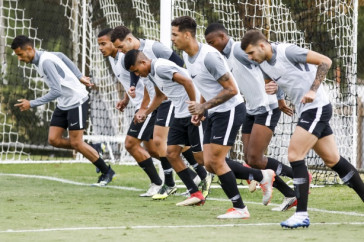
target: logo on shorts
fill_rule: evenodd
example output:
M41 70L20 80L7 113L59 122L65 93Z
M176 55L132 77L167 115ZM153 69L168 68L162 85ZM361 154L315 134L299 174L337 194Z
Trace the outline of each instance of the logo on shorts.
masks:
M302 123L309 123L309 122L302 119L299 121Z
M162 118L163 119L158 119L157 117L157 122L160 121L165 120Z
M137 132L137 130L130 129L130 132Z
M191 145L191 148L194 148L198 146L200 144L195 144L197 145Z
M213 139L218 139L222 138L222 136L216 137L217 136L213 136Z
M74 126L79 123L77 122L75 123L71 123L70 126Z

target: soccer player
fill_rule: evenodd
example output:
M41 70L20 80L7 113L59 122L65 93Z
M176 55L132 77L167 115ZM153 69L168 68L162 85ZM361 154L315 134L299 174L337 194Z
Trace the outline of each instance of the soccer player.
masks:
M287 220L282 222L280 226L289 228L306 227L310 225L309 217L307 212L309 181L309 177L306 165L304 159L309 150L312 149L321 157L326 165L338 173L343 182L355 190L364 202L364 185L357 170L344 158L339 155L332 129L328 123L332 115L332 107L321 83L325 79L326 75L330 68L332 62L328 57L316 52L296 46L297 45L282 43L272 43L268 42L265 36L258 30L250 30L243 37L241 43L241 47L248 55L250 59L259 63L261 68L287 95L295 106L295 110L299 118L297 125L291 137L288 149L288 158L293 170L293 176L294 188L296 193L297 205L296 213Z
M149 189L144 193L140 194L141 197L150 197L156 194L161 189L163 181L161 180L151 157L159 158L159 153L151 138L153 131L156 114L152 112L145 121L146 122L138 123L131 122L125 141L125 147L127 150L133 157L148 176L151 182ZM98 35L97 42L98 40L99 49L104 57L108 57L109 62L116 77L123 86L125 90L128 90L130 86L130 72L124 68L124 54L118 51L111 41L110 37L113 30L110 27L101 31ZM119 111L123 111L128 106L129 100L136 109L136 113L138 110L147 108L149 101L149 96L148 92L144 92L145 88L149 90L152 96L154 92L154 88L152 84L145 87L142 81L141 81L136 84L135 90L137 94L135 97L130 97L128 93L126 92L123 100L121 100L117 103L116 107ZM147 96L148 100L142 105L143 96ZM145 148L142 147L142 142Z
M150 59L161 58L170 60L174 62L179 66L183 66L184 62L173 50L159 42L147 39L137 39L126 26L117 26L114 30L111 36L111 40L116 48L125 54L127 52L133 49L139 49ZM170 122L173 118L173 107L170 100L164 100L157 110L157 114L155 126L154 128L153 139L160 153L159 153L161 162L167 182L171 185L174 185L172 168L166 157L167 143L167 138ZM193 172L189 174L193 176L196 183L208 184L211 176L207 176L205 169L195 161L191 148L185 147L182 153L183 155L196 172L198 176ZM131 73L131 81L130 83L131 87L129 93L131 96L135 96L134 87L138 81L138 77ZM158 194L153 198L158 199ZM149 80L145 82L151 84Z
M203 149L204 164L208 171L215 174L219 177L222 188L227 196L233 202L233 208L229 209L226 214L219 215L218 218L224 219L231 218L249 218L250 214L243 202L237 187L236 177L232 169L240 169L245 170L248 178L250 171L256 181L260 181L265 192L265 196L263 196L263 202L266 206L270 200L272 192L272 185L275 175L273 170L265 170L263 171L245 167L238 163L237 167L230 168L225 161L226 156L234 142L238 131L243 121L245 114L245 107L242 97L238 92L238 88L235 80L231 73L223 56L214 48L208 45L197 42L195 35L197 26L195 20L188 16L183 16L172 20L172 42L178 49L183 50L183 57L189 73L195 85L201 94L205 102L199 103L192 101L189 102L189 110L192 115L192 122L198 125L204 114L208 109L208 114L206 128L204 132Z
M238 86L246 101L247 113L242 129L242 139L243 143L245 160L251 167L259 169L271 169L275 171L276 175L273 185L285 196L283 203L278 207L273 210L284 211L290 208L296 204L296 199L294 191L277 175L284 175L293 178L292 168L270 157L266 157L264 153L268 146L281 114L280 108L290 116L293 114L292 110L286 106L282 96L279 102L279 109L276 95L270 95L266 94L264 77L257 63L252 62L244 51L240 47L241 43L235 41L228 36L228 32L222 24L218 23L213 23L208 26L205 31L205 38L207 43L215 48L226 57L228 65L237 81Z
M57 99L57 106L53 113L50 124L48 141L51 145L59 148L74 149L82 154L96 166L102 173L98 180L97 185L104 186L111 182L115 174L111 167L106 164L95 149L82 140L88 114L89 96L85 86L92 86L89 78L84 76L70 59L66 57L63 53L55 52L40 51L35 49L32 42L27 36L19 35L12 42L11 47L20 61L33 64L36 68L40 76L43 77L50 90L47 94L34 100L18 99L19 103L14 105L24 111L42 105ZM69 138L61 137L67 128L69 132Z
M190 175L187 167L181 158L182 148L186 145L190 146L194 153L195 159L203 166L202 141L203 133L202 126L196 126L191 123L191 115L188 110L188 106L187 101L196 101L196 96L198 95L186 69L180 67L173 62L165 59L160 58L151 60L145 56L145 54L139 50L132 50L126 53L125 60L125 67L138 76L148 77L155 87L156 94L148 108L144 113L140 113L137 118L139 122L143 122L148 115L158 108L158 107L167 96L175 107L175 115L170 127L168 134L167 149L167 157L172 166L186 186L191 196L183 202L177 203L177 206L183 206L203 204L208 193L209 185L202 188L202 193L197 187ZM171 188L166 187L166 191Z

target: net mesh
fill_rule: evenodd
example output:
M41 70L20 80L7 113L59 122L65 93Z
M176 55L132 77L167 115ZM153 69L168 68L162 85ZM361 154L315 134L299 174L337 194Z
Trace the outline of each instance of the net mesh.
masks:
M118 162L133 162L131 158L124 149L124 139L134 111L130 106L122 113L115 109L115 105L123 94L123 90L114 77L108 62L99 52L96 38L99 31L106 27L115 27L122 24L130 28L137 37L158 40L160 35L160 5L159 1L135 0L110 0L86 1L86 35L83 37L83 1L68 0L28 1L3 0L0 4L0 31L1 35L0 46L1 75L0 120L1 160L38 159L74 159L75 153L51 147L47 144L47 132L51 115L55 107L55 102L22 113L13 106L18 98L34 99L43 95L49 90L32 66L19 63L13 55L9 45L13 38L20 34L28 35L34 42L36 47L52 51L60 51L64 53L82 69L82 56L86 54L85 74L90 76L98 88L90 90L90 116L85 138L88 142L105 142L107 145L106 158ZM324 85L334 109L331 124L335 134L339 153L360 169L362 153L356 148L362 137L357 135L357 114L356 55L356 1L330 0L310 0L306 1L280 0L229 0L173 0L173 17L188 15L194 18L198 24L197 41L204 42L204 31L208 24L219 21L228 29L229 35L239 41L245 31L252 28L262 29L270 41L289 42L325 54L334 61ZM282 115L274 136L267 151L267 155L274 157L287 164L287 151L290 137L298 118ZM317 172L315 178L326 183L337 181L334 174L326 170L321 159L312 151L307 156L308 165ZM239 135L231 155L242 161L242 145ZM82 52L83 43L86 43L86 52ZM82 160L78 154L76 158Z

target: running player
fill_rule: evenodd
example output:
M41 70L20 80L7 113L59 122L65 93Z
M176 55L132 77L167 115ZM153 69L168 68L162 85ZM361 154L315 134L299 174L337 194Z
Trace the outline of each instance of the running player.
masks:
M278 176L283 175L293 178L292 168L270 157L266 157L264 153L268 146L281 114L280 108L290 116L293 114L292 110L286 106L282 96L279 102L279 109L276 95L266 95L264 78L258 64L251 61L246 54L240 47L241 42L236 42L228 36L228 32L222 24L218 23L213 23L208 26L205 31L205 38L207 43L215 48L226 57L228 65L237 81L238 86L246 101L247 113L242 129L242 137L245 161L252 167L259 169L270 169L274 170L276 174L274 185L285 197L282 204L273 210L284 211L297 204L294 191Z
M328 57L313 51L299 47L293 44L279 43L269 43L264 35L259 30L250 30L244 36L241 42L241 47L248 55L250 59L259 63L261 68L287 95L295 106L295 110L299 118L297 125L291 137L288 149L288 158L293 170L293 179L297 202L297 206L296 213L287 220L282 222L280 226L289 228L308 227L310 222L307 210L309 182L309 177L306 165L304 159L309 150L312 149L321 157L326 165L338 173L343 182L355 190L364 202L364 185L357 170L344 158L339 155L332 129L329 124L332 114L332 107L321 83L325 78L330 68L332 62Z
M167 96L175 107L175 115L170 127L168 135L167 150L167 157L172 166L186 186L191 196L183 202L177 203L178 206L182 206L203 204L208 193L209 186L202 187L202 193L195 184L189 174L187 167L181 158L182 149L185 145L189 145L193 151L196 160L203 166L202 141L203 133L202 126L196 126L191 123L191 116L188 110L187 100L196 101L196 96L200 94L195 92L195 88L188 74L187 70L168 60L160 58L151 60L146 57L144 53L139 50L130 50L125 57L125 67L138 76L148 77L155 87L156 95L146 111L140 114L137 118L139 122L143 122L147 116L149 114L158 108L158 107ZM166 187L167 192L170 188Z
M206 169L219 177L223 190L233 204L233 208L228 210L226 214L219 215L218 218L224 219L229 218L249 218L250 214L243 202L238 189L235 175L225 161L225 158L235 141L236 136L245 116L245 106L242 98L238 91L237 85L235 80L231 74L226 62L221 54L214 48L208 45L197 42L195 35L197 26L195 20L188 16L184 16L172 20L172 42L179 49L184 51L183 56L189 73L194 83L201 94L204 102L199 103L192 101L189 102L189 111L193 115L192 122L198 125L204 114L208 109L208 114L206 128L204 132L203 149L203 156ZM269 203L272 192L272 185L275 175L273 170L265 170L263 171L244 167L239 162L238 169L246 170L247 177L244 179L248 179L249 172L254 175L254 180L261 181L265 194L262 201L265 205Z
M85 86L92 86L89 78L82 75L82 74L72 61L62 53L58 52L54 52L40 51L35 49L31 40L27 37L23 35L18 35L12 42L11 47L20 61L33 64L36 68L40 76L43 77L50 90L47 94L34 100L18 99L19 103L14 105L24 111L42 105L57 99L57 106L53 113L50 124L48 141L51 145L59 148L74 149L79 152L94 164L102 173L99 177L97 185L104 186L111 182L115 174L111 167L106 164L95 149L82 140L88 114L89 99L88 92ZM63 138L63 132L68 129L69 133L69 138Z
M121 52L125 53L133 49L139 49L150 59L161 58L170 60L174 62L179 66L183 66L184 62L172 49L165 46L161 43L156 41L145 39L137 39L126 26L117 26L114 30L111 36L111 40L116 48L118 48ZM154 128L153 139L159 151L160 158L167 182L171 187L174 183L173 178L172 168L166 157L167 143L167 138L170 122L173 118L173 107L170 100L164 100L157 110L157 114L155 126ZM189 163L195 170L198 175L198 178L194 172L189 174L194 177L196 184L202 183L201 185L210 183L211 176L207 176L206 170L200 165L195 160L191 150L188 146L183 149L183 155ZM131 77L131 86L129 94L133 97L135 95L134 91L134 87L138 82L138 78L132 72ZM151 82L147 79L147 82L150 86ZM158 199L158 194L153 198Z
M148 176L151 182L150 186L147 192L140 194L141 197L150 197L156 194L161 188L163 183L155 167L151 156L159 158L158 152L151 137L153 132L154 123L156 117L156 113L151 113L145 121L145 122L136 124L132 120L125 141L125 147L127 150L133 157ZM104 57L108 57L109 62L116 77L123 86L125 90L128 90L130 86L130 72L124 68L124 54L120 52L114 46L110 39L111 34L113 30L110 27L101 31L98 35L97 42L98 40L99 49ZM126 91L125 94L124 99L119 101L115 107L120 111L124 111L130 101L137 111L141 108L143 99L145 86L144 86L143 82L137 82L135 90L137 94L135 97L130 97ZM147 87L151 92L151 96L154 92L154 88L152 84ZM150 101L146 101L146 108ZM149 98L148 92L146 92L148 97ZM142 142L145 148L142 147Z

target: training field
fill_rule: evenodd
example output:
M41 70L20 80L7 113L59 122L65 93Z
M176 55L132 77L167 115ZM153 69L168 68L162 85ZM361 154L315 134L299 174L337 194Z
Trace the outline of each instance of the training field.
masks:
M293 210L285 212L272 212L271 208L281 202L282 196L275 189L271 205L266 207L261 204L261 190L251 194L247 189L241 189L241 193L252 217L247 220L217 220L216 216L226 211L231 205L220 188L214 188L204 206L188 207L178 207L174 205L185 198L179 195L170 197L163 201L153 201L149 198L142 198L137 196L148 187L148 179L138 166L112 166L118 174L110 186L103 188L90 186L97 178L92 164L0 164L0 172L1 193L0 200L0 241L194 241L363 241L364 229L364 210L363 203L352 190L345 186L332 186L312 188L309 198L309 209L311 225L308 229L287 230L280 227L279 223L292 215ZM178 192L185 192L182 187Z

